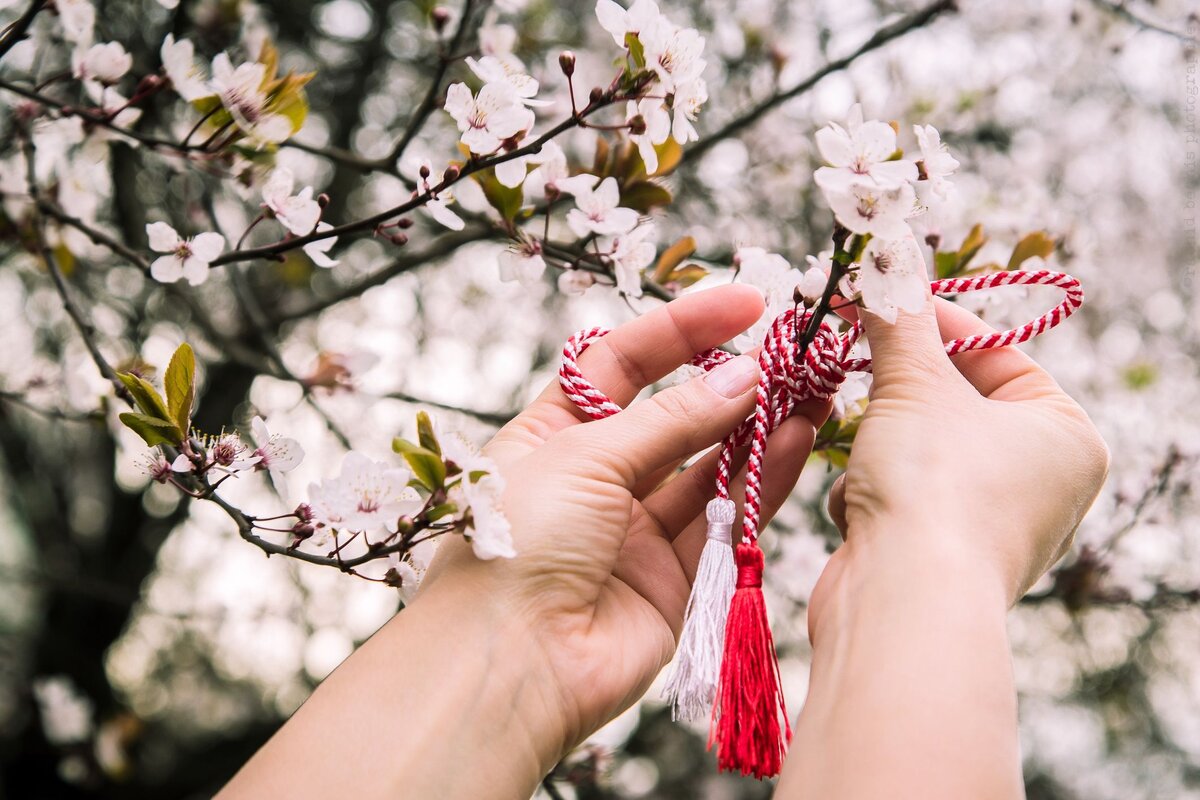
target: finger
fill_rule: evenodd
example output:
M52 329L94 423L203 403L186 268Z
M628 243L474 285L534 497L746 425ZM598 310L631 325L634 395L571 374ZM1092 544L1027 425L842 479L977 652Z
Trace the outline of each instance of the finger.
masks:
M952 362L979 393L992 399L1014 401L1041 397L1061 391L1054 379L1028 355L1015 347L1007 347L965 352L950 358ZM943 341L948 342L954 339L992 332L994 328L963 307L941 298L935 298L935 305L937 318Z
M757 321L763 310L762 296L756 288L741 284L723 286L684 296L617 328L591 345L579 358L579 366L597 388L619 405L626 405L645 387L665 376L698 353L725 342ZM529 407L499 431L488 448L488 455L500 461L510 460L523 455L544 442L554 433L589 418L566 397L556 380L550 383Z
M829 515L839 531L843 540L846 540L848 525L846 519L846 508L845 489L846 473L842 472L835 480L830 490L827 505Z
M703 518L707 504L715 495L717 467L721 449L717 447L643 500L642 506L654 519L665 536L672 540L698 517ZM811 400L797 405L791 418L804 419L814 430L820 427L828 416L831 402ZM734 449L730 470L735 476L739 473L748 453L749 447L739 447ZM767 456L774 452L777 430L768 439ZM731 486L731 493L737 500L736 487ZM785 425L793 426L798 424L785 421ZM789 444L785 442L779 446L787 448Z
M655 607L678 635L707 529L703 508L712 497L712 483L706 482L708 488L698 516L692 520L672 543L647 513L635 521L617 559L612 575L634 589ZM771 435L764 464L762 524L766 525L789 495L810 452L814 434L811 422L801 417L790 417ZM744 490L745 472L744 466L731 484L731 493L738 498Z
M760 529L764 529L790 495L809 457L815 437L816 430L810 421L802 417L789 417L769 438L763 465L762 506ZM673 547L690 585L694 578L696 569L707 535L707 521L703 511L673 540ZM730 493L741 508L745 489L746 469L743 465L731 482ZM736 542L741 532L741 515L734 525L734 536Z
M753 410L759 373L757 363L749 356L737 356L703 376L660 392L608 418L564 431L553 440L555 454L576 454L575 458L567 461L567 469L584 469L594 475L598 469L609 469L611 481L630 489L661 468L717 442L739 425ZM587 454L587 463L577 456Z
M871 352L875 393L886 393L896 388L916 387L927 388L931 382L938 385L953 374L939 331L922 254L914 238L910 237L884 243L881 252L873 256L877 265L888 265L884 277L888 282L887 290L890 297L901 298L905 295L924 297L924 302L916 312L900 310L892 322L864 308L860 313Z
M633 496L638 499L645 498L668 482L675 479L681 474L680 467L695 454L689 454L684 457L676 460L668 464L639 481L632 491ZM753 358L757 359L761 348L755 348L744 353Z

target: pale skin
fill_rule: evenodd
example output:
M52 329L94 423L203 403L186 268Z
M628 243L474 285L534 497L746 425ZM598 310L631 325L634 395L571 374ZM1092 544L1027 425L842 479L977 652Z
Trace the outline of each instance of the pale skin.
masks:
M678 473L682 461L715 443L752 412L758 368L744 356L703 377L658 393L603 421L588 421L553 383L485 447L509 482L504 500L519 557L482 563L462 541L444 544L415 601L348 659L233 779L219 797L358 798L528 798L561 756L642 696L673 653L705 531L704 508L714 489L715 452ZM775 796L781 798L1014 798L1023 796L1017 737L1016 699L1004 622L1006 611L1061 554L1105 478L1108 451L1084 412L1030 358L1013 349L946 358L941 341L987 329L976 317L950 304L930 301L922 314L902 313L895 326L865 315L875 366L875 388L846 473L830 493L830 512L846 540L832 557L812 596L808 616L813 655L810 689ZM579 365L600 389L621 405L700 351L729 340L760 317L763 301L752 287L728 286L683 297L616 330L584 352ZM764 513L768 520L792 489L830 406L810 401L770 437L765 466ZM743 473L731 493L740 498Z

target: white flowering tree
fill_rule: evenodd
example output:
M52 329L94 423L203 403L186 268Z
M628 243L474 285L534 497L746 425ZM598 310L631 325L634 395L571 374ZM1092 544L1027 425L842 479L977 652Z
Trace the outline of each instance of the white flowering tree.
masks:
M1200 639L1200 524L1192 494L1200 426L1196 419L1195 46L1200 23L1183 9L1102 2L958 9L956 4L637 2L566 5L520 0L466 0L454 6L350 0L317 3L1 0L0 287L6 346L0 356L0 436L6 579L13 586L0 713L4 790L170 798L216 788L340 659L412 594L440 538L464 536L480 559L520 557L502 510L503 477L475 445L555 373L562 338L579 327L627 318L695 288L738 280L763 291L768 311L729 348L754 349L778 314L797 306L813 312L800 345L850 304L890 317L923 301L910 276L948 278L1067 263L1089 286L1083 322L1041 344L1037 354L1096 417L1117 455L1114 481L1068 556L1013 616L1033 797L1179 796L1200 761L1198 661L1176 643ZM697 796L709 781L732 797L764 797L766 788L699 770L704 739L649 698L567 759L543 785L548 797ZM844 383L802 485L769 540L784 681L804 687L803 605L836 539L819 499L849 454L869 383L859 374ZM1018 323L1045 300L1016 292L961 302L997 321Z

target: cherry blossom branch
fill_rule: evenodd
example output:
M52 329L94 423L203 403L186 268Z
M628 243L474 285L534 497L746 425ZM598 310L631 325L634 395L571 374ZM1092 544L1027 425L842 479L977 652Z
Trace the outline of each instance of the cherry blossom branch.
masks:
M313 316L343 301L357 297L374 287L385 283L397 276L451 254L464 245L484 240L498 235L499 230L475 229L466 229L462 231L444 234L436 239L434 244L427 249L397 258L392 263L373 272L353 283L346 285L327 297L314 300L307 305L271 316L272 321L277 323L286 322Z
M0 390L0 401L24 408L30 412L49 419L72 422L91 423L104 420L104 414L98 410L87 412L77 412L56 408L52 408L41 406L31 401L24 395L18 392Z
M14 46L25 38L25 34L36 16L47 4L47 0L33 0L20 17L8 26L0 40L0 60L4 57Z
M143 133L115 124L112 120L113 115L76 107L4 79L0 79L0 89L6 90L46 107L52 108L65 116L76 116L85 121L137 141L151 149L165 149L185 155L204 154L213 156L212 152L201 145L185 144Z
M1111 0L1092 0L1093 4L1106 11L1131 23L1138 28L1167 35L1187 44L1194 45L1200 44L1200 39L1187 33L1176 30L1148 19L1130 9L1124 0L1117 1Z
M386 164L394 166L423 127L436 106L436 102L441 90L441 84L450 65L458 56L452 55L459 51L468 28L469 21L472 15L474 0L464 0L457 27L448 46L439 42L439 56L437 66L426 93L421 102L413 113L402 135L384 160Z
M862 56L931 23L944 13L958 11L958 0L939 0L911 14L878 29L869 39L848 55L829 62L789 89L775 93L746 112L730 121L716 131L702 138L684 151L684 160L693 160L721 141L735 135L752 126L767 114L797 96L806 93L827 76L845 69Z
M392 399L416 405L431 407L471 417L485 423L499 427L505 425L517 415L518 411L496 412L490 412L477 410L417 397L401 391L393 391L378 396L382 398Z
M540 152L545 144L565 132L579 126L589 116L604 108L628 98L611 88L579 112L563 120L529 143L507 152L498 153L481 159L473 157L460 168L447 172L441 181L403 203L373 215L323 231L286 239L269 245L227 252L212 261L209 267L217 267L240 261L274 257L312 242L373 229L379 225L401 216L422 206L466 177L505 162Z
M95 340L95 328L85 316L72 297L56 258L46 242L44 219L38 207L38 192L35 167L35 147L27 131L21 128L20 137L25 153L30 196L35 200L32 219L36 249L45 265L65 310L80 334L93 361L103 377L111 383L117 396L132 407L133 399L129 392L101 352Z

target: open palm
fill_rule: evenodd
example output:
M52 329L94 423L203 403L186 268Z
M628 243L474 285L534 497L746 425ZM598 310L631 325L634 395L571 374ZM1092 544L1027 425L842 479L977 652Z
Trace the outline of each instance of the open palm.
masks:
M565 747L572 745L638 699L674 651L706 529L704 507L714 494L717 455L714 449L680 472L683 460L719 441L753 411L755 370L750 370L744 385L722 393L700 378L657 394L605 420L592 421L571 403L555 382L488 444L484 452L497 462L508 483L504 501L519 556L509 561L476 562L462 542L452 542L440 552L426 581L458 580L479 589L480 597L524 618L562 702ZM579 357L580 369L615 402L626 406L645 387L665 376L699 352L733 338L758 319L764 306L756 289L728 285L679 299L609 333ZM769 519L791 491L811 448L815 430L828 412L827 404L809 404L772 434L765 472L764 519ZM745 475L739 471L732 488L736 498ZM745 453L737 453L734 466L740 469Z

